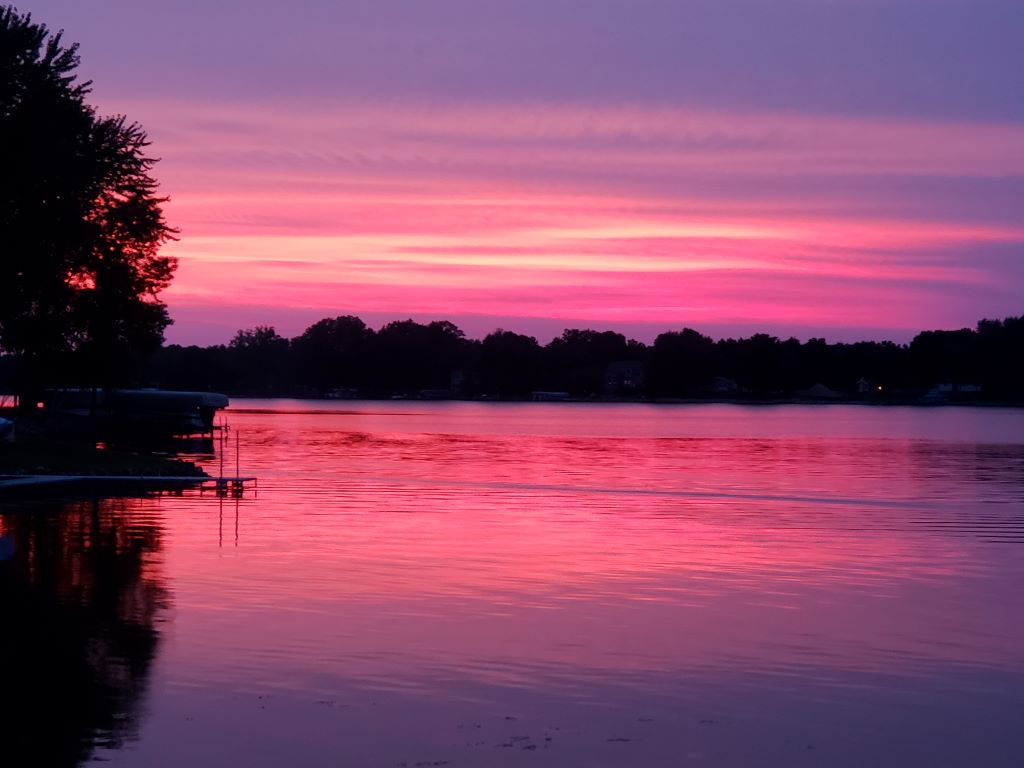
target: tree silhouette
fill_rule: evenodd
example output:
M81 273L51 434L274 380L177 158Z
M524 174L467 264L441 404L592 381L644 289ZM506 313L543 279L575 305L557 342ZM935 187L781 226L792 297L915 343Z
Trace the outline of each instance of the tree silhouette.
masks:
M747 338L714 340L690 328L660 334L650 347L611 331L568 329L542 347L535 338L499 329L479 341L470 340L451 322L435 321L425 325L409 320L388 323L376 333L356 316L324 318L290 341L266 325L239 332L228 346L164 348L151 359L150 381L172 388L220 389L237 394L319 396L336 387L364 397L419 396L436 397L446 390L451 396L526 399L536 390L558 390L577 398L628 397L765 400L803 396L799 392L820 383L852 399L877 402L917 401L938 384L951 384L950 401L1024 401L1024 316L980 321L976 330L922 332L909 345L883 341L830 344L821 338L783 340L764 333ZM634 384L621 381L621 373L639 372ZM5 371L0 357L0 382Z
M543 350L534 337L498 329L483 340L481 347L482 384L484 392L502 397L527 398L533 390L541 388L540 383L544 369Z
M252 329L239 330L228 346L237 380L243 390L251 394L266 395L279 390L288 383L290 371L290 346L288 341L279 335L272 326L257 326Z
M373 333L360 318L350 316L322 319L306 329L302 335L292 340L298 374L313 390L321 393L334 388L360 386L366 382L365 361Z
M434 321L424 325L410 319L386 324L375 334L374 357L370 360L378 387L413 391L425 389L447 389L450 385L452 372L460 367L471 344L462 331L449 321Z
M551 384L555 389L592 396L601 394L605 388L605 376L608 365L614 361L624 361L636 358L639 350L631 349L624 335L610 331L601 332L588 329L565 329L561 336L553 339L545 349L552 375Z
M692 395L706 387L714 373L712 366L712 357L714 350L714 340L692 329L686 328L679 332L668 332L660 334L655 340L650 354L650 390L656 395Z
M156 182L149 173L156 161L144 154L149 142L143 128L121 116L100 117L85 100L91 83L77 81L78 45L65 46L61 36L7 5L0 9L0 189L0 347L19 358L20 393L32 403L35 390L54 381L55 371L70 372L81 383L111 385L137 356L159 347L170 319L157 294L169 285L176 260L159 254L159 248L175 234L164 219Z

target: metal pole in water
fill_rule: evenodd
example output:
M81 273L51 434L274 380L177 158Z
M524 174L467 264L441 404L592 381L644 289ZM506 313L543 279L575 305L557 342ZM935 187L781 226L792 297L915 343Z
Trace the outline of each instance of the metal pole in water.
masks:
M236 431L236 480L239 480L240 476L240 436L238 431Z
M224 474L224 460L225 438L226 425L222 419L221 427L220 446L220 476L221 482L223 482Z

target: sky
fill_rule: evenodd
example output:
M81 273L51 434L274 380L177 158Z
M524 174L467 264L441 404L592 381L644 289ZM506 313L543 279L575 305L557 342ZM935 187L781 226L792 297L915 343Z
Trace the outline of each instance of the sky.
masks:
M688 326L720 338L762 331L785 337L908 341L921 329L972 327L981 318L1024 314L1024 5L1020 0L344 0L242 1L39 0L18 6L80 46L82 77L94 81L91 101L102 114L124 114L147 128L169 220L182 234L165 251L180 258L176 280L164 296L174 319L168 342L226 343L237 329L269 324L291 337L322 317L354 314L376 327L395 319L451 320L477 339L499 327L549 339L567 327L617 330L642 341Z

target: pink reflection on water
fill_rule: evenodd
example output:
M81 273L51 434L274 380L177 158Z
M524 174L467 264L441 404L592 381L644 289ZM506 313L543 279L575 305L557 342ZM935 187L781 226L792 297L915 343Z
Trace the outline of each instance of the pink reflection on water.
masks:
M240 402L228 417L240 439L242 472L259 475L259 489L238 499L196 494L93 505L93 518L115 531L139 531L158 546L160 587L169 597L154 630L160 639L141 731L128 748L102 750L101 757L126 766L320 766L341 755L356 765L675 765L696 760L719 766L1014 765L1023 747L1016 718L1024 701L1024 452L1024 412L941 409L781 408L267 402ZM39 516L35 524L67 528L61 556L78 557L84 529L73 516ZM3 512L0 536L14 518Z
M242 503L240 544L227 555L211 549L213 526L209 508L197 503L175 520L170 557L180 573L179 598L199 608L203 620L191 626L208 649L195 674L215 676L238 666L267 675L267 660L284 669L278 684L288 687L298 668L312 678L328 673L381 686L421 686L452 675L505 684L579 685L612 676L753 668L839 674L846 670L925 675L935 664L1021 665L1024 621L1004 605L1022 603L1005 571L1020 577L1021 565L993 545L1001 537L1019 537L1021 448L998 442L1008 416L993 420L994 444L944 442L942 429L957 430L963 415L948 411L922 440L893 437L919 414L854 409L825 421L794 418L794 409L770 412L751 429L751 408L719 412L715 436L704 411L638 408L377 404L269 413L243 405L230 419L243 436L245 469L261 476L259 498Z

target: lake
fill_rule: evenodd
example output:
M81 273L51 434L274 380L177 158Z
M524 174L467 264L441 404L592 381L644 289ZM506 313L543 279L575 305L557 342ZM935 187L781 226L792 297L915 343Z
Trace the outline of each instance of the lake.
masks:
M38 765L71 766L102 760L113 766L1020 766L1024 750L1024 410L892 407L272 401L237 400L227 414L232 445L237 434L242 472L260 480L239 499L196 492L150 498L0 503L0 658L4 659L0 755L30 746Z

